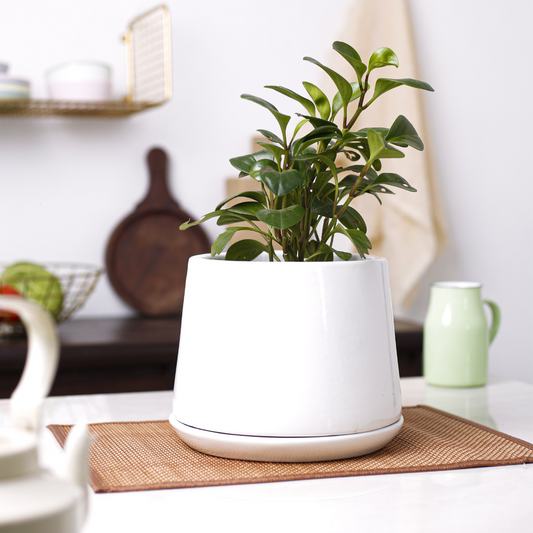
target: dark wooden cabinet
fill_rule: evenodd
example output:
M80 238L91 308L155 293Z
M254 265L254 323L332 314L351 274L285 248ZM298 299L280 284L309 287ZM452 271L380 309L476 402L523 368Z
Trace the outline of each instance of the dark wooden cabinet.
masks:
M61 354L58 372L50 395L59 395L168 390L173 388L181 320L177 318L140 318L77 319L60 324L58 328L61 342ZM421 375L422 353L422 326L397 320L395 324L399 366L401 377ZM0 338L0 398L6 398L10 396L20 377L24 365L26 352L26 340L19 338Z

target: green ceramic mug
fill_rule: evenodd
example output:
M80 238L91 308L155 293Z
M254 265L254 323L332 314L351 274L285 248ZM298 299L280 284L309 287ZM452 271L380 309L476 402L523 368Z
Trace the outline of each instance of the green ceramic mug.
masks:
M424 325L423 359L424 377L429 384L450 387L471 387L484 385L487 380L488 358L488 348L497 334L500 322L500 309L494 302L481 299L481 284L473 282L438 282L432 284L429 306ZM484 303L491 309L492 321L489 329L483 307Z

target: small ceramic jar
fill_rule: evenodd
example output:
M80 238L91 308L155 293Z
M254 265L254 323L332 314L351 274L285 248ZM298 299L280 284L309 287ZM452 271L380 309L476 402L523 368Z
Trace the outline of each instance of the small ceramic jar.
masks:
M51 68L47 73L48 90L50 99L57 100L82 101L103 101L111 99L111 68L104 64L96 62L81 61L62 64Z

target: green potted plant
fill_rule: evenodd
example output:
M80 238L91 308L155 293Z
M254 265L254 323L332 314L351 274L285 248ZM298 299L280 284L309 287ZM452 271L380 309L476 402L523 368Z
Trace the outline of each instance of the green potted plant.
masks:
M429 84L413 79L377 78L371 92L370 75L379 68L399 65L397 55L387 47L376 50L365 65L351 45L337 41L332 46L354 69L353 83L310 57L303 58L325 70L339 90L331 102L317 86L303 82L309 98L281 86L266 86L300 103L303 109L291 134L288 129L291 117L261 98L245 94L241 96L267 109L279 123L280 134L261 129L260 151L229 160L242 176L250 176L259 182L262 190L242 192L225 200L199 221L182 224L182 230L216 217L220 226L229 225L213 243L211 254L193 257L189 262L171 423L186 442L207 453L242 459L288 461L335 459L368 453L385 445L401 429L401 403L386 259L367 256L371 247L364 220L351 204L357 197L370 193L380 202L380 194L392 194L392 187L415 191L401 175L381 171L381 159L405 157L401 148L423 149L423 143L412 124L401 114L390 127L355 129L358 117L383 94L401 85L431 91ZM334 238L337 233L347 236L354 245L359 255L334 248ZM247 239L228 244L235 233L244 230L257 232L263 242ZM343 153L350 162L349 166L338 167L338 157ZM237 197L241 203L228 206Z

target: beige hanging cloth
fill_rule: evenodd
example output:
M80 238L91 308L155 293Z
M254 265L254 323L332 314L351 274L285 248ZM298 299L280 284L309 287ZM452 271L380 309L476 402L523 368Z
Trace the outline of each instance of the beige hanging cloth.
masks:
M386 257L389 264L392 298L395 307L407 308L416 294L420 280L439 252L447 243L442 210L435 184L435 175L431 161L430 140L424 117L423 97L431 98L432 93L404 86L392 90L378 98L362 115L354 127L354 131L364 127L390 127L398 115L402 114L413 124L425 145L424 151L420 152L412 148L402 149L406 155L405 159L382 160L384 171L396 172L406 179L419 192L411 193L392 188L396 195L381 195L383 207L369 194L357 199L352 206L361 213L367 223L369 237L373 245L372 254ZM343 32L337 38L355 47L365 65L375 49L385 46L391 48L399 58L400 68L389 67L373 70L369 81L371 88L366 100L370 100L376 78L419 78L407 0L356 0L347 16ZM333 56L323 63L341 74L351 82L356 79L353 69L340 55L332 51ZM321 86L328 88L328 96L333 96L337 90L329 78ZM352 163L346 160L341 162L341 167Z

